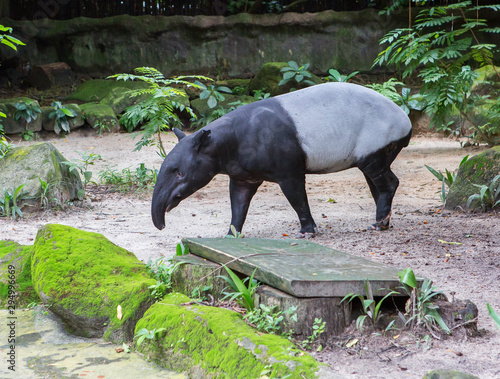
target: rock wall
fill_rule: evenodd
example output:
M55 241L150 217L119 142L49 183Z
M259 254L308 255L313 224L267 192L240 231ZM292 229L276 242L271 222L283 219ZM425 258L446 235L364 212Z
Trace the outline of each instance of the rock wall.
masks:
M408 21L406 12L389 17L379 16L373 8L358 12L328 12L299 14L293 13L260 15L240 14L228 17L204 16L189 17L185 16L161 17L146 16L134 17L126 15L102 19L79 18L66 21L55 21L44 19L33 21L15 21L8 19L0 19L0 24L13 27L15 35L28 44L18 50L22 60L29 60L31 67L54 62L67 62L75 72L103 75L129 71L138 66L153 66L168 75L193 73L219 75L227 77L252 77L265 62L294 60L301 64L310 63L313 72L324 73L333 67L341 71L370 70L374 59L380 50L379 39L388 31L396 27L404 27ZM2 56L16 54L3 49Z

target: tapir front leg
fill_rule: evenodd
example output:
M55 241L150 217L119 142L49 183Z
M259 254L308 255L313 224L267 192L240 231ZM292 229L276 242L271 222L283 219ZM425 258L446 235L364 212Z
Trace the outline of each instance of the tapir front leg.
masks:
M262 181L258 182L243 182L232 179L230 179L230 195L232 216L231 221L231 225L234 226L237 232L241 232L243 225L245 221L251 200L262 183ZM233 234L231 229L229 229L228 236Z
M289 178L278 182L282 191L293 208L296 212L299 218L301 226L300 232L298 233L297 238L306 238L313 237L317 231L316 225L311 215L305 188L305 175L299 178Z

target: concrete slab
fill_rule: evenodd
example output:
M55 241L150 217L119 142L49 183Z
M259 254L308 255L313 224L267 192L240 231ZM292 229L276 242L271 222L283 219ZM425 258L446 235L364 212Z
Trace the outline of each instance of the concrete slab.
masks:
M375 291L379 289L395 289L400 286L398 275L398 269L352 255L304 240L278 240L251 238L236 239L232 238L187 238L182 241L189 249L191 253L221 264L226 264L232 269L249 276L257 268L254 278L261 282L297 297L342 297L352 292L365 295L365 281L369 279L375 296L383 296L387 291Z

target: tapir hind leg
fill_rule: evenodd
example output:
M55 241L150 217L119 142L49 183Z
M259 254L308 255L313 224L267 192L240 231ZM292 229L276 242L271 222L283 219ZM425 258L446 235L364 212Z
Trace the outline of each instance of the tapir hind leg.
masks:
M380 230L385 230L389 229L392 203L395 193L399 185L399 181L395 174L391 171L390 166L403 147L408 145L409 135L399 141L395 141L379 151L358 162L357 166L364 174L376 204L376 222L371 227L371 229Z
M374 198L376 203L376 223L371 226L372 229L379 230L387 230L389 227L393 197L399 185L399 181L395 174L388 168L385 172L375 177L368 176L375 188Z
M305 238L313 237L317 231L317 228L311 214L306 192L305 187L305 176L298 178L288 178L278 182L282 191L289 202L296 212L299 218L301 226L300 233L296 236L299 238Z
M262 182L242 182L230 179L230 195L232 216L231 223L235 228L237 232L241 232L244 223L246 218L251 200ZM231 228L228 233L229 235L233 234Z

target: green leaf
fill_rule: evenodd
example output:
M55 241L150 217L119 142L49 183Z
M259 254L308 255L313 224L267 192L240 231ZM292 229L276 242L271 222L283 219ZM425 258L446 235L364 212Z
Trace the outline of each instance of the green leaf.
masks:
M398 273L401 283L407 285L412 288L417 288L418 284L414 274L411 268L407 268L403 270L402 270Z
M215 108L217 105L217 101L215 97L214 96L210 96L207 102L207 105L211 108Z
M294 61L289 61L288 64L293 70L298 71L299 69L299 68L298 64Z

